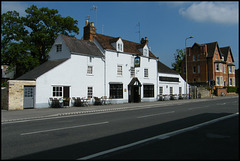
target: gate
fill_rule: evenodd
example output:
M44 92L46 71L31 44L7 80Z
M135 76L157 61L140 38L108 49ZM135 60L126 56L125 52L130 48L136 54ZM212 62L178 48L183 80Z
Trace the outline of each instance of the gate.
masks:
M35 91L35 87L33 86L24 86L24 101L23 106L24 110L26 108L33 108L34 106L34 101Z

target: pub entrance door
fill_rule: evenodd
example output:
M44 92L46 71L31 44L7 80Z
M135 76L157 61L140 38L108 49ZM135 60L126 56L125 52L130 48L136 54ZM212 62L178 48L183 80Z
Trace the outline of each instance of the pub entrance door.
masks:
M139 80L137 79L139 78L134 77L131 81L128 86L128 93L129 97L128 98L128 102L130 103L134 102L135 103L141 102L141 86L142 86Z

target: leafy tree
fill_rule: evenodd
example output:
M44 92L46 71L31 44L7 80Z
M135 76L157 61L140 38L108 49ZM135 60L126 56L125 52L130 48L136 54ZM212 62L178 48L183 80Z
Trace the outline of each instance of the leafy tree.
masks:
M74 37L74 35L69 34L74 33L79 34L79 29L77 26L78 21L70 17L63 17L59 14L57 9L49 9L46 7L38 8L34 4L28 8L24 11L28 14L24 17L20 17L18 12L14 11L9 11L1 15L1 54L2 58L1 63L8 64L12 66L16 66L16 78L37 66L45 62L48 58L47 56L56 38L60 34L62 34Z
M175 54L174 55L175 62L173 63L172 64L173 70L174 70L180 74L181 74L182 70L181 69L181 64L185 57L185 53L183 49L177 49Z

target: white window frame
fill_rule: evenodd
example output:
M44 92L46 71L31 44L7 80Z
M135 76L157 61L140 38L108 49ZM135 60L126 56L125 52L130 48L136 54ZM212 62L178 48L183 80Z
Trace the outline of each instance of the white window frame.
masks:
M62 44L56 44L56 52L62 52Z
M135 69L136 68L132 67L130 69L130 77L135 77Z
M52 96L56 98L56 97L59 98L63 97L63 86L52 86Z
M233 80L231 76L229 79L229 86L233 86Z
M117 76L122 76L123 74L123 72L122 67L124 66L120 65L117 65Z
M220 68L219 63L217 63L215 64L216 72L217 72L221 71L219 70Z
M87 70L87 75L93 75L93 66L88 65Z
M229 73L232 73L232 66L229 66Z
M148 78L149 76L148 68L144 68L144 78Z
M93 98L93 87L91 86L90 85L87 89L87 97L89 98Z
M216 86L220 86L220 77L216 77Z
M163 95L163 87L161 85L159 88L159 95Z

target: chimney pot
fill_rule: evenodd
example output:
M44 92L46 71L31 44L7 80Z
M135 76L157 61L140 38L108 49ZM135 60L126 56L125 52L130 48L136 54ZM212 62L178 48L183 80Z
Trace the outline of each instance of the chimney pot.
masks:
M145 37L145 40L147 40L147 37Z
M86 25L84 26L87 26L89 22L88 21L87 19L86 21Z

